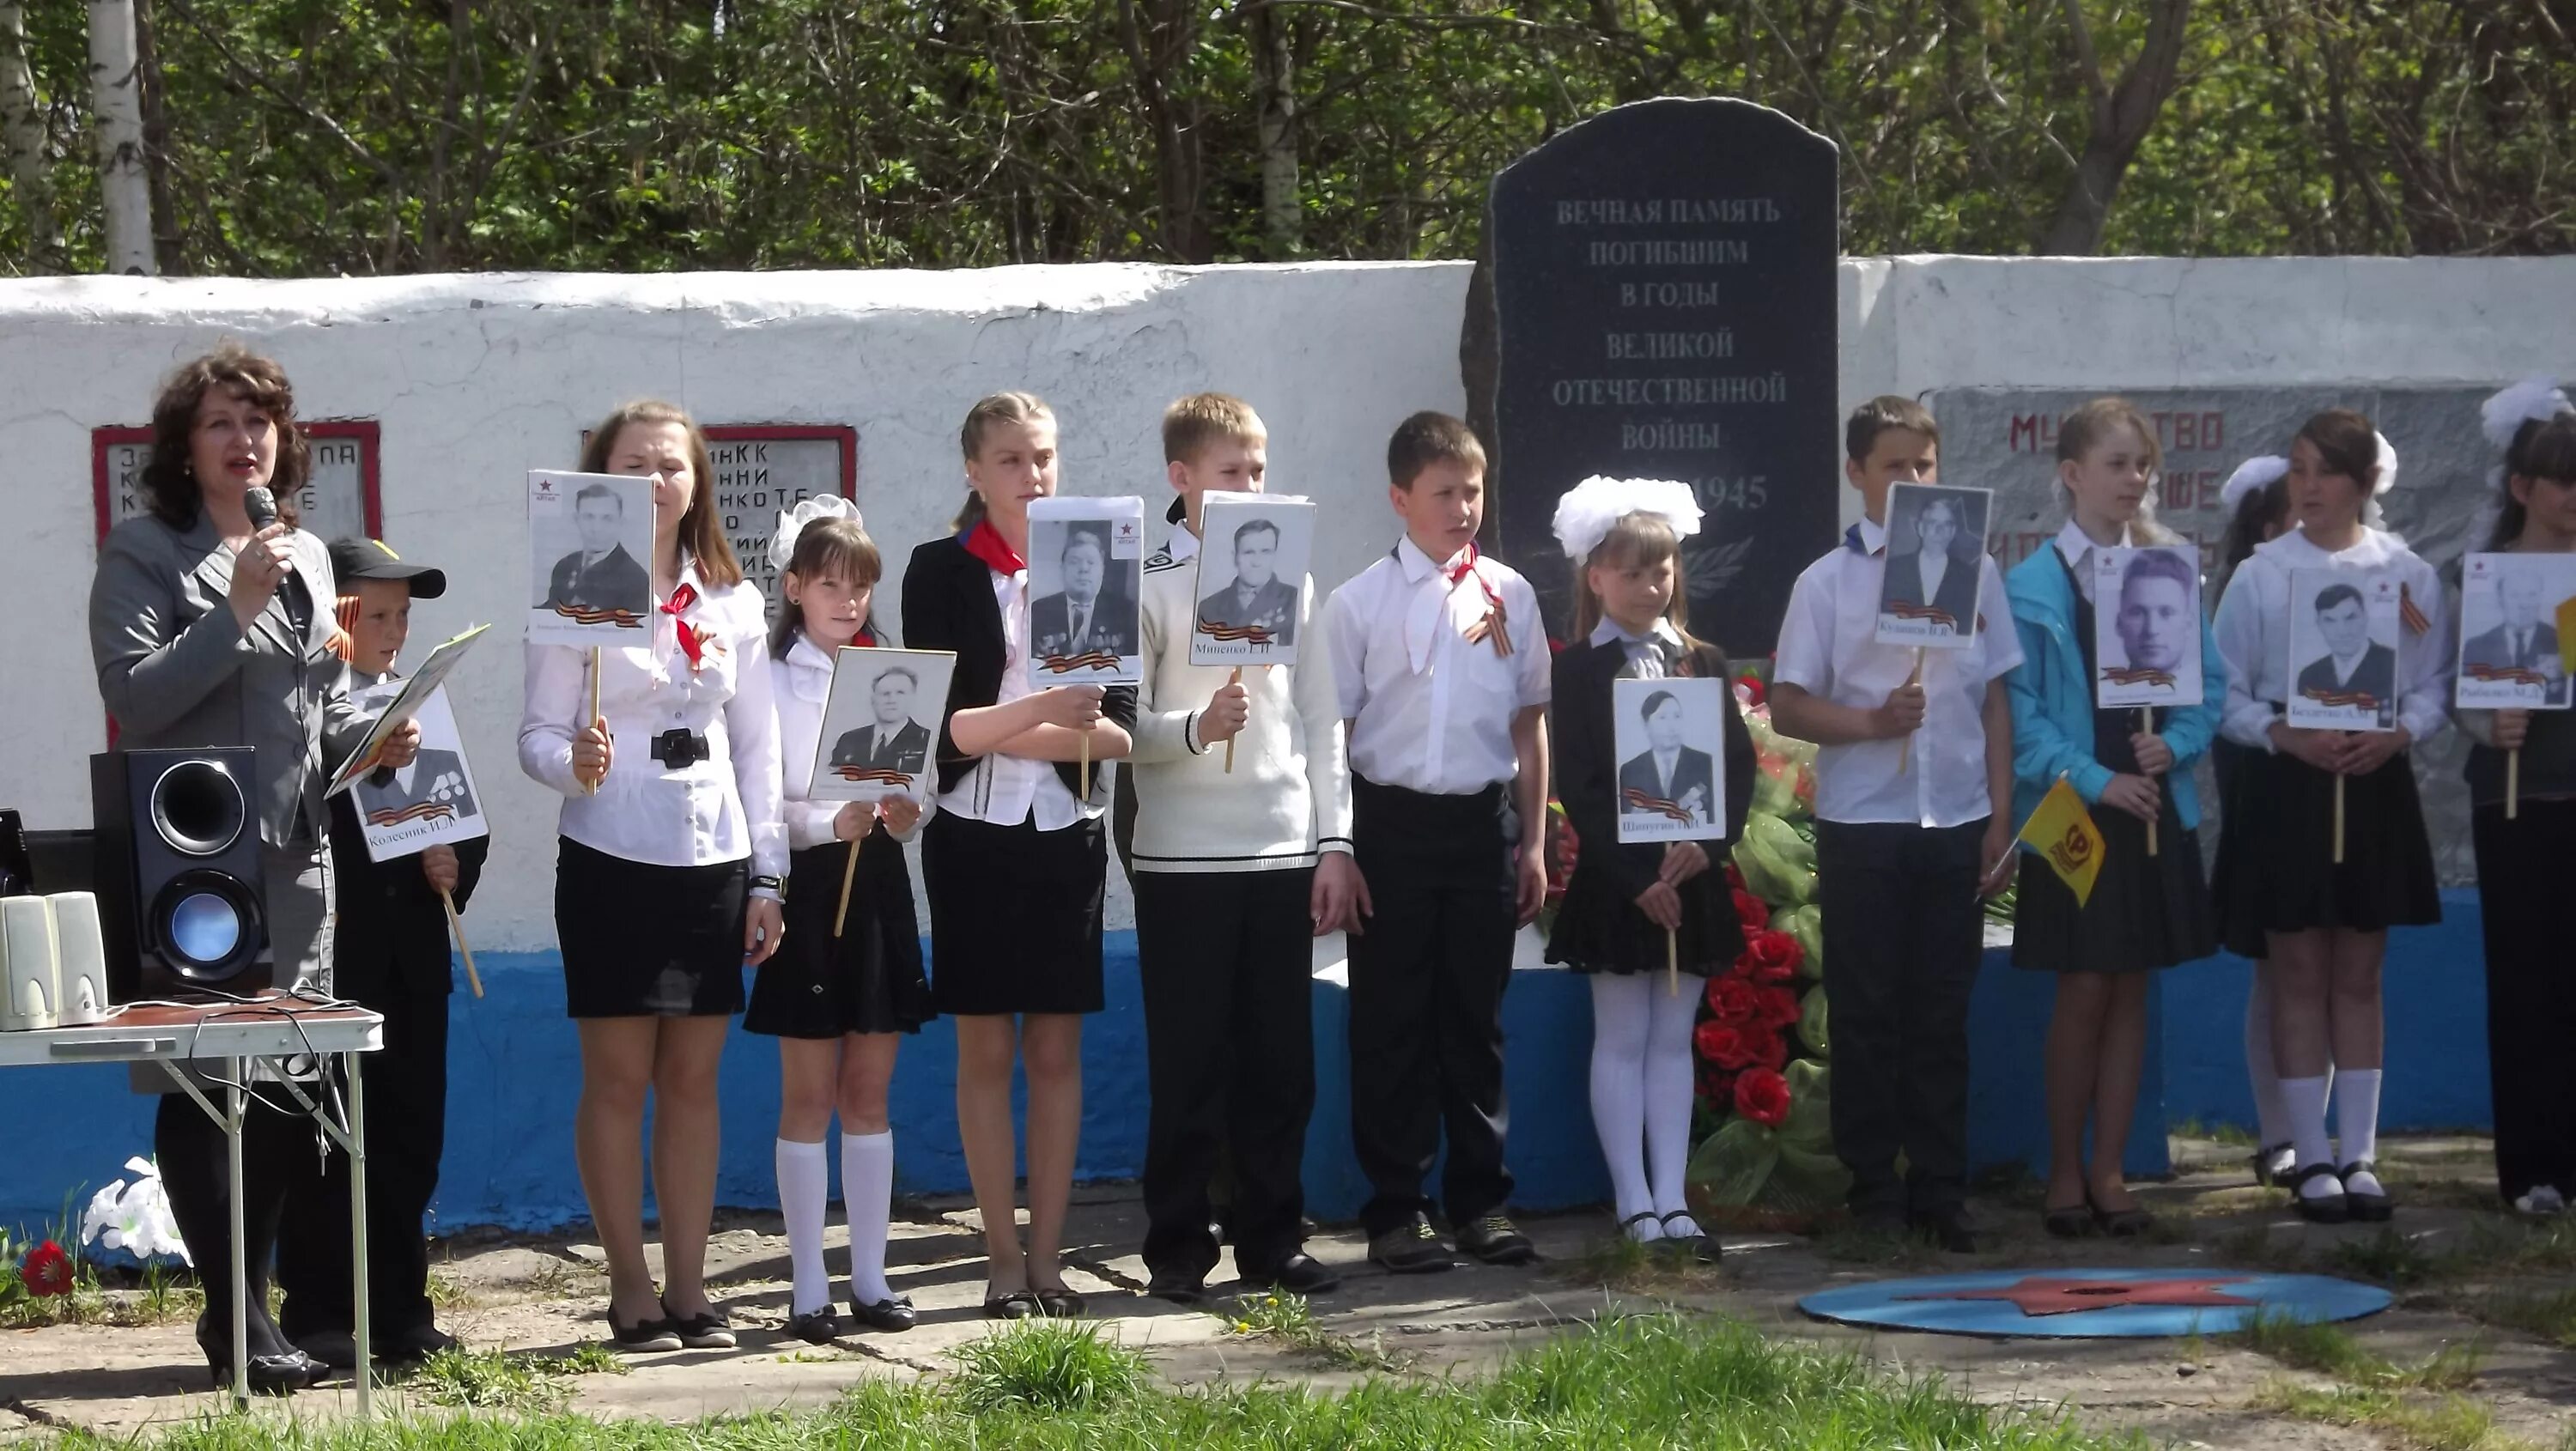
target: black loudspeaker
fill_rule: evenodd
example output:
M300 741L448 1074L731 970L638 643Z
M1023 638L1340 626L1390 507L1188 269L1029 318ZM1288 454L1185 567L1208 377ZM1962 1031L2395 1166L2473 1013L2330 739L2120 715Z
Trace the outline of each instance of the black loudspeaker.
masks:
M210 988L240 995L270 986L274 975L266 918L262 851L254 802L253 747L115 751L92 757L96 887L112 998L117 1002L186 997Z

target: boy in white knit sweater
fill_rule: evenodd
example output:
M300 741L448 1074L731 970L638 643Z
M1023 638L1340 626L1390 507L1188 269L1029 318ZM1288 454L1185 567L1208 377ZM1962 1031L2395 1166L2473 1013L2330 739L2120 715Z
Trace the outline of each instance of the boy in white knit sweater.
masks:
M1143 1184L1149 1293L1186 1303L1202 1298L1220 1251L1210 1229L1209 1185L1222 1155L1233 1177L1230 1231L1243 1281L1312 1295L1335 1287L1335 1276L1302 1251L1301 1162L1314 1095L1309 939L1351 925L1358 882L1349 840L1349 788L1334 685L1323 650L1302 651L1296 664L1255 668L1233 685L1225 668L1190 664L1203 491L1260 491L1266 466L1266 429L1247 403L1222 394L1198 394L1175 401L1162 422L1168 476L1184 512L1167 545L1145 561L1142 589L1144 674L1131 759L1137 802L1132 864L1148 1041L1151 1109ZM1316 605L1311 577L1299 580L1298 637ZM1234 741L1233 771L1224 768L1227 741Z

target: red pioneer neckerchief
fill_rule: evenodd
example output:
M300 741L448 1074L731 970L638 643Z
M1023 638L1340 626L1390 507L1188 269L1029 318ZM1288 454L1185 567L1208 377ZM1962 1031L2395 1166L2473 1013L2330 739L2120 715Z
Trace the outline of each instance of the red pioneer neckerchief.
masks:
M679 645L694 671L702 666L704 645L707 635L681 616L694 605L700 597L692 584L682 583L666 603L659 606L660 611L673 617Z
M996 572L1007 576L1019 573L1026 569L1026 560L985 521L979 521L965 535L962 544L966 551Z

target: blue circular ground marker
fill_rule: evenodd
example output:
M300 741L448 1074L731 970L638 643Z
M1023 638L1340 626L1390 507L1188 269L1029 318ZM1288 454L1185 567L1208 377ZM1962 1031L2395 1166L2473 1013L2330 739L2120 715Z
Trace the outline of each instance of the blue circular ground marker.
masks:
M1799 1309L1818 1319L1846 1325L1989 1337L2145 1338L2225 1334L2242 1329L2258 1314L2288 1316L2311 1324L2356 1319L2386 1310L2393 1297L2383 1289L2325 1276L2218 1270L2111 1269L2078 1267L1984 1272L1881 1281L1818 1292L1799 1301Z

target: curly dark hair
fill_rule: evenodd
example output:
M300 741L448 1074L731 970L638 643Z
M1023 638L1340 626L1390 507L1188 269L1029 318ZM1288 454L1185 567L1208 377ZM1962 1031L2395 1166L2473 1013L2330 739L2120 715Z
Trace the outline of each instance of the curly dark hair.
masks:
M152 515L174 528L185 529L195 524L201 508L201 489L191 470L191 437L199 406L209 389L225 387L268 415L277 430L277 461L269 486L276 497L280 519L291 527L300 523L293 501L308 478L309 454L303 432L295 426L293 391L279 363L229 339L174 371L163 383L153 408L151 451L141 474L141 492Z

